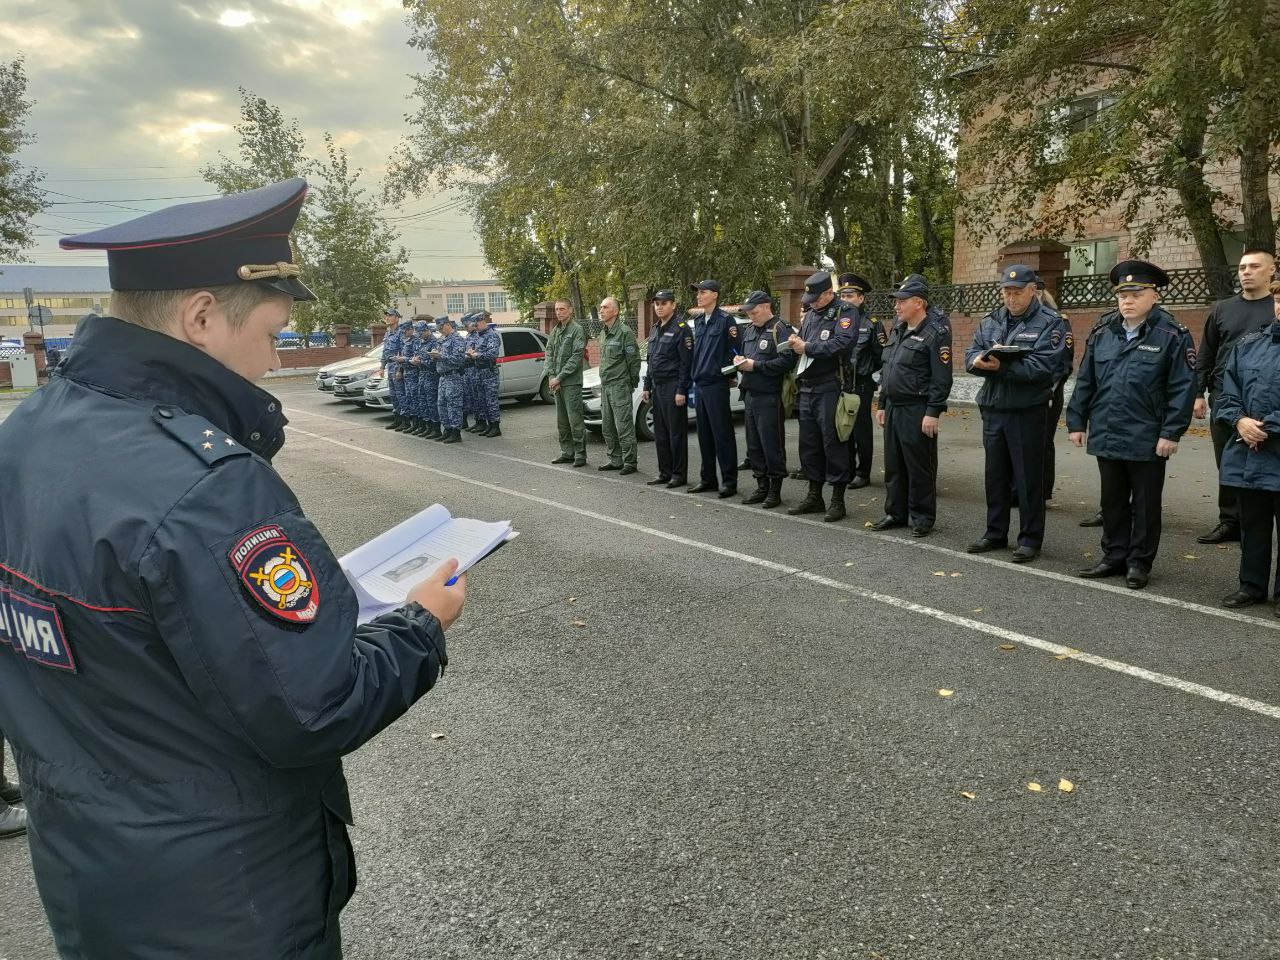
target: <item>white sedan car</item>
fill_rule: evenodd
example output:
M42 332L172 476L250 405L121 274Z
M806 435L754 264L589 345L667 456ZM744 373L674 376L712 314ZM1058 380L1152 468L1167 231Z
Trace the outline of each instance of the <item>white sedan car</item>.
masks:
M598 368L590 368L583 373L584 427L596 433L602 433L601 398L600 380ZM633 391L632 404L638 438L651 441L654 437L652 412L649 404L642 401L643 381L647 371L647 361L642 361L640 372L641 384ZM742 413L743 405L739 391L734 387L730 393L730 408L732 413ZM694 422L696 415L696 406L687 405L689 422Z

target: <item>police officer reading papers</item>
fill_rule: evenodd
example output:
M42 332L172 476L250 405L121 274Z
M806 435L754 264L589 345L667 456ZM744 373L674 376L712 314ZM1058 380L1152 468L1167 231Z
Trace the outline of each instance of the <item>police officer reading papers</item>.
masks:
M66 959L340 957L339 912L356 886L347 826L353 818L341 760L395 720L435 683L446 663L444 631L462 611L465 585L444 586L457 566L452 560L393 612L357 627L355 596L330 549L270 462L286 440L280 402L251 382L278 364L274 339L288 323L293 299L314 299L293 265L288 236L304 200L306 183L297 179L241 194L162 210L111 228L61 241L65 248L107 250L115 316L89 317L61 372L0 424L0 470L9 504L0 517L0 724L13 745L30 815L32 863L58 951Z
M1088 431L1088 453L1097 458L1101 482L1101 502L1104 521L1101 561L1078 572L1087 579L1123 574L1130 589L1146 587L1161 535L1162 499L1166 464L1191 421L1196 385L1196 355L1190 332L1159 306L1158 289L1169 282L1164 270L1145 261L1131 260L1118 263L1109 275L1117 296L1118 310L1108 313L1089 336L1067 415L1069 435L1075 446L1083 446Z
M760 504L768 510L781 504L781 485L786 477L785 422L782 394L784 380L795 366L797 359L788 342L793 331L790 325L774 316L771 299L765 291L757 290L749 294L741 307L751 321L740 334L741 354L735 358L735 365L741 374L744 405L744 423L750 468L756 481L756 490L742 501L750 505Z

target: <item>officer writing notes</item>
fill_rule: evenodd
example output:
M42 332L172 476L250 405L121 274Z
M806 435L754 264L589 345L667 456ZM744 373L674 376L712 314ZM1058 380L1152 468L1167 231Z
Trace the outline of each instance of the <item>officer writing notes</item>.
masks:
M627 325L621 321L619 305L613 297L605 297L598 308L602 324L598 373L600 377L602 429L608 460L597 468L601 471L620 471L623 476L637 471L637 448L633 399L635 389L639 382L640 357L635 335Z
M738 321L719 307L720 284L710 278L692 286L703 314L695 324L691 375L697 391L696 422L701 462L700 483L688 489L691 494L718 490L721 498L733 496L737 491L738 462L736 440L730 409L730 388L735 376L732 361L738 350ZM720 484L717 483L717 464L720 472Z
M1190 423L1196 385L1196 354L1190 333L1159 305L1158 290L1169 282L1165 271L1146 261L1131 260L1118 263L1109 274L1119 304L1089 336L1067 414L1069 437L1076 446L1084 446L1087 434L1089 454L1097 458L1100 477L1103 520L1101 561L1078 572L1087 579L1123 574L1130 589L1142 589L1147 585L1161 536L1162 496L1166 465Z
M1223 374L1232 349L1244 336L1258 331L1272 322L1269 288L1276 266L1275 258L1268 250L1250 249L1243 254L1238 264L1237 273L1241 288L1241 293L1214 303L1206 320L1198 358L1198 391L1194 411L1196 419L1211 416L1210 427L1216 461L1221 464L1224 449L1237 438L1229 424L1210 413L1222 385ZM1240 540L1238 496L1233 488L1220 480L1218 494L1218 523L1214 529L1197 537L1199 543L1212 544Z
M1274 320L1261 331L1242 338L1226 362L1214 416L1233 431L1234 437L1225 447L1222 459L1221 480L1237 490L1240 508L1241 552L1238 590L1224 598L1224 606L1236 608L1267 601L1268 589L1273 588L1276 615L1280 617L1280 559L1277 563L1274 585L1270 576L1273 535L1280 520L1280 281L1270 284Z
M688 442L688 423L687 400L691 382L692 329L684 319L677 319L674 293L670 290L659 290L651 299L656 320L648 336L647 363L642 400L650 405L653 417L655 448L658 465L658 476L648 481L648 485L663 485L673 488L685 485L687 476Z
M420 411L425 427L418 435L433 440L442 438L438 405L439 393L439 378L434 350L438 341L439 321L428 321L424 335L419 345L416 360L419 365L419 379Z
M872 289L870 283L856 273L844 273L839 276L837 294L842 302L859 310L859 320L856 330L852 366L854 374L854 389L861 400L849 441L850 475L849 487L856 489L869 486L874 448L874 432L872 424L872 399L877 385L873 375L881 369L883 349L887 341L887 335L882 323L870 317L865 307L866 294Z
M583 367L586 338L581 325L572 318L572 308L568 300L557 300L554 305L556 324L549 335L546 354L548 385L555 398L560 455L551 462L555 464L570 464L574 467L586 466L584 415L582 396Z
M983 422L987 523L984 535L967 548L973 554L1007 547L1012 500L1016 496L1020 523L1017 545L1012 555L1013 562L1028 562L1039 556L1045 527L1044 452L1048 408L1056 379L1062 375L1063 345L1067 331L1063 318L1036 299L1035 273L1024 265L1014 265L1004 269L1000 278L1003 305L981 320L966 354L966 366L973 374L986 379L977 396Z
M894 293L896 321L883 353L877 421L885 430L885 516L872 527L880 531L909 524L914 537L926 537L932 532L936 519L937 440L940 420L952 387L952 337L950 328L929 312L929 291L923 276L911 274Z
M802 301L808 308L803 318L800 331L789 338L790 347L800 356L797 367L800 461L809 485L807 497L787 512L794 515L826 511L823 519L831 523L846 516L844 496L849 477L849 452L847 442L839 440L835 420L836 408L842 388L853 386L853 373L850 364L855 339L854 326L859 320L858 310L836 299L830 274L822 270L808 277ZM823 482L832 484L831 502L828 508L823 500Z
M403 341L401 352L404 358L400 366L403 371L403 393L405 406L408 413L408 424L405 432L411 435L417 435L421 432L425 432L425 422L422 416L420 384L420 363L416 363L419 350L423 344L426 327L425 320L412 321L407 337Z
M782 483L787 476L785 442L785 417L782 399L783 380L794 368L798 359L790 344L790 337L794 332L790 325L774 316L771 299L765 291L757 290L748 295L742 306L750 321L740 335L740 356L734 359L742 380L747 451L756 485L755 492L743 499L745 504L761 504L763 508L770 509L780 504Z
M58 952L65 959L287 957L333 960L341 956L339 913L356 885L347 828L353 819L341 760L401 715L435 683L446 663L445 632L463 609L464 583L446 587L454 562L414 589L397 610L357 626L357 600L333 554L271 462L286 439L280 402L252 382L280 363L274 347L296 299L313 299L294 266L288 236L304 200L306 183L298 179L156 213L60 242L65 249L107 250L114 316L90 316L59 374L0 424L0 471L7 495L24 504L55 497L61 510L6 512L0 528L0 630L21 629L22 637L0 633L0 724L13 746L28 808L32 864Z

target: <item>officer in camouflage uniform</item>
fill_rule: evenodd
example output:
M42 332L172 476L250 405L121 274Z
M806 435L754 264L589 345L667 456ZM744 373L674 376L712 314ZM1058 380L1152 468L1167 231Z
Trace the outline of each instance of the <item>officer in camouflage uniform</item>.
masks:
M471 352L471 348L475 342L477 313L472 312L464 317L463 325L466 335L466 347L463 374L464 405L462 429L473 433L481 431L480 420L479 390L477 376L478 370Z
M425 430L425 424L421 416L421 400L419 380L419 364L415 362L420 348L424 341L423 336L426 324L424 319L412 321L409 337L405 340L402 350L405 360L403 364L403 377L405 401L409 424L405 432L411 435L418 435Z
M424 426L417 434L425 439L441 439L438 408L439 377L436 366L436 361L432 352L438 343L438 327L436 321L428 321L414 361L418 364L419 374L419 410Z
M392 360L388 375L397 387L401 415L399 425L394 428L397 432L409 432L413 427L413 410L405 375L409 359L408 353L412 336L412 322L408 319L401 319L398 324L396 353Z
M601 389L601 410L604 439L609 460L597 468L602 471L619 470L623 476L637 471L637 449L633 400L634 390L639 385L640 355L635 335L619 317L619 307L615 298L607 297L601 303L599 310L603 326L601 334L599 370Z
M455 329L452 320L446 317L440 322L442 337L434 351L439 379L438 410L443 434L438 439L447 444L461 442L461 432L464 416L464 392L463 372L466 360L466 341Z
M492 323L490 313L484 311L475 315L476 323L475 343L467 350L475 366L477 417L477 429L472 431L483 437L501 437L499 401L500 375L497 364L501 351L501 337Z
M401 427L405 414L401 392L402 383L395 378L395 358L402 347L399 329L400 314L397 310L391 309L384 312L384 316L388 323L388 328L382 347L380 375L386 380L393 412L393 421L384 428L388 430L397 430Z

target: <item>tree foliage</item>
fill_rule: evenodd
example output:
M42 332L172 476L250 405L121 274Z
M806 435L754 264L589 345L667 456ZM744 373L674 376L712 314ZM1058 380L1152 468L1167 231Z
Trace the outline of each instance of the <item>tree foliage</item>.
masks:
M323 157L311 157L297 121L263 98L241 88L241 122L235 126L240 139L237 158L220 154L217 162L204 166L200 174L224 193L243 191L294 177L308 177L313 183L293 234L296 261L302 266L302 278L317 293L318 302L296 304L292 325L299 333L330 329L336 324L346 324L360 331L379 319L395 293L411 279L404 268L409 256L382 215L379 200L361 185L361 170L351 170L346 152L325 132Z
M27 81L22 58L0 64L0 260L22 260L22 251L34 242L32 218L46 207L39 185L43 179L43 173L26 167L17 158L22 148L35 138L25 130L25 124L33 104L26 97Z
M773 271L788 263L872 255L872 223L896 223L949 208L951 187L946 145L949 130L937 109L940 54L917 45L883 43L894 27L920 34L933 6L921 0L865 0L840 6L808 0L706 0L554 3L532 0L407 0L414 42L429 64L416 80L417 111L404 159L392 170L391 196L398 198L443 185L468 189L489 260L506 282L519 281L546 296L566 293L578 308L603 293L625 296L628 283L682 285L712 275L734 290L767 285ZM897 279L910 257L944 275L936 223L929 222L930 243L910 247L904 234L867 267L882 283Z

